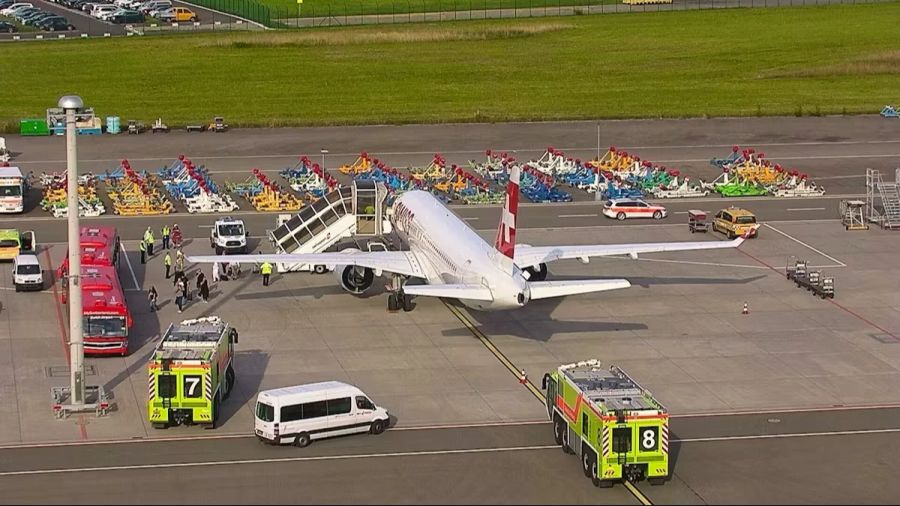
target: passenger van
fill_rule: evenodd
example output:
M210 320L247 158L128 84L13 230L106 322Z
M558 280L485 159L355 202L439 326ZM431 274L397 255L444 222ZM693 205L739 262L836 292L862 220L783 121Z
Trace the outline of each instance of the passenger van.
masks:
M356 433L380 434L388 427L389 415L385 409L377 406L357 387L336 381L332 381L263 391L258 394L255 417L255 434L262 441L273 444L289 443L299 447L307 447L312 440Z

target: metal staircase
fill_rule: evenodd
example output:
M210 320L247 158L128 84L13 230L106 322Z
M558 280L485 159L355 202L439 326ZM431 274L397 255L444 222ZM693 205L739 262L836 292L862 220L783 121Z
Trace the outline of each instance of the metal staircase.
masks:
M293 215L279 215L276 229L268 231L269 239L277 253L291 254L324 252L343 239L365 236L374 237L390 232L390 224L385 218L384 204L387 193L384 184L371 181L354 181L350 187L343 187L329 193ZM306 264L288 263L276 263L277 272L310 271L323 273L326 267Z
M866 204L868 220L877 223L884 229L900 230L900 169L895 170L895 182L885 182L877 169L866 169Z

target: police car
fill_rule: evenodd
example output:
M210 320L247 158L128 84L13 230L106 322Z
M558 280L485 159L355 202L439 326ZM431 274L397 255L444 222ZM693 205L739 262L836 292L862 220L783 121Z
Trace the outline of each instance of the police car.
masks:
M606 202L602 211L605 216L621 220L628 218L646 218L661 219L667 216L667 212L666 208L660 205L650 204L641 199L627 198L625 199L611 199Z

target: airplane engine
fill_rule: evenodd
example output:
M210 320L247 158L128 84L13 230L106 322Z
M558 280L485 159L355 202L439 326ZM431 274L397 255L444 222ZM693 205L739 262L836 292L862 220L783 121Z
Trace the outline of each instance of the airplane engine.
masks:
M375 277L372 269L349 265L347 266L336 266L334 272L337 276L340 284L343 289L355 295L361 295L372 286Z
M546 264L542 263L535 267L528 267L524 269L528 281L543 281L547 278L548 270Z

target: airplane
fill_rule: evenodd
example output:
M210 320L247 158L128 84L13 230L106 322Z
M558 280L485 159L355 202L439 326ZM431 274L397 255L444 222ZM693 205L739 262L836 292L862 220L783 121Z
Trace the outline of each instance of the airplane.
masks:
M388 299L388 310L412 311L414 296L458 299L465 306L480 311L519 309L534 300L628 288L632 285L625 279L546 280L548 262L575 258L586 264L591 257L627 255L634 259L641 253L732 248L739 247L746 238L742 237L727 241L551 246L516 245L516 219L518 210L520 171L516 166L510 171L504 207L493 247L478 235L475 230L427 191L415 190L402 194L393 205L392 227L408 244L408 251L364 251L351 247L338 252L293 254L261 254L218 256L189 256L187 260L195 263L238 262L302 263L324 265L333 270L342 288L351 294L362 295L373 285L375 278L387 274L392 277ZM422 280L426 284L407 284L410 279Z

